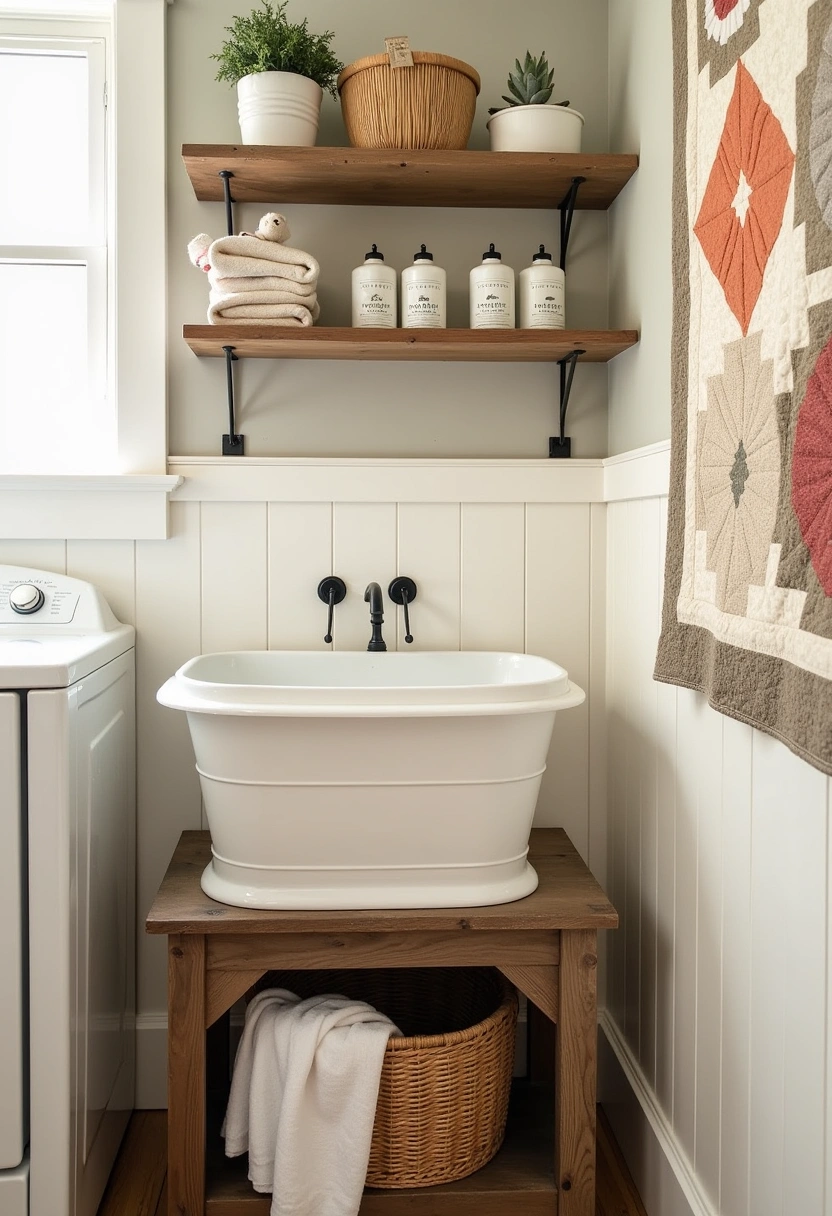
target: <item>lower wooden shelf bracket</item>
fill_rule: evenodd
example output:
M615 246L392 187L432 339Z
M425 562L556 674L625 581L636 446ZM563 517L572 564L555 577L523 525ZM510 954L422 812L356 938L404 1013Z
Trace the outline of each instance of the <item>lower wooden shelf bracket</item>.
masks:
M558 361L560 384L559 435L549 437L549 458L569 458L571 454L571 439L565 436L566 414L570 397L576 364L580 356L586 353L583 349L575 349L566 356Z
M227 395L229 419L229 433L222 435L222 456L244 456L244 436L237 433L235 415L234 376L233 365L238 359L233 345L224 345L222 349L225 355L226 364Z

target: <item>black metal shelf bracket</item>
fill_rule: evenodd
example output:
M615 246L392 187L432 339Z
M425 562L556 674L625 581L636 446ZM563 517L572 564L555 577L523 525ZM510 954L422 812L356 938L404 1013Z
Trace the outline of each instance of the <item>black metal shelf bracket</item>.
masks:
M224 199L226 216L227 235L234 235L233 212L233 200L231 195L230 180L234 175L230 170L223 170L218 173L223 182Z
M571 454L571 439L565 436L565 427L567 410L571 393L575 369L579 357L586 352L582 349L576 349L558 361L560 384L559 435L550 437L549 442L549 458L569 458Z
M569 189L558 206L560 214L560 268L565 271L566 267L567 253L576 203L580 187L587 179L580 176L573 178Z
M239 361L233 346L227 345L222 347L226 360L226 370L229 423L229 433L222 436L222 456L244 456L244 436L236 432L233 362Z

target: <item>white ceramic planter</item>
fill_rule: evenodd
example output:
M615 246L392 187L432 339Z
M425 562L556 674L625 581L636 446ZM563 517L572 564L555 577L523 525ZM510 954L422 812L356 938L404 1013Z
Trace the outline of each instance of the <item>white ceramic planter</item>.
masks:
M314 146L316 142L322 98L322 89L315 81L295 73L273 71L246 75L237 83L238 99L238 114L243 144L294 146Z
M571 108L548 104L538 105L520 105L501 110L490 118L487 124L490 135L492 151L578 153L581 149L582 129L585 121L583 115Z

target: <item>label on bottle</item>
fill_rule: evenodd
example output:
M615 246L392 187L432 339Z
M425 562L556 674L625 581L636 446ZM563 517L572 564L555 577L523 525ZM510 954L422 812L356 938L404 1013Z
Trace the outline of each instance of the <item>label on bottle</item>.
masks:
M396 301L395 284L374 276L360 279L355 285L353 296L353 327L396 327Z
M439 283L418 279L411 279L404 284L402 307L404 327L445 328L445 309L444 290Z
M513 328L515 321L514 317L513 294L510 286L504 280L490 277L478 280L474 286L471 313L471 326L475 328L495 327L500 328Z
M544 281L530 281L525 288L528 293L528 328L565 328L565 293L563 280L555 279L548 279Z

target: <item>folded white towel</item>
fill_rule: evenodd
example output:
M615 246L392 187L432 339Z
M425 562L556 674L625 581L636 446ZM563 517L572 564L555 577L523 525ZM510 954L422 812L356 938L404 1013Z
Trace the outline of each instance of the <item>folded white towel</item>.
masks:
M368 1164L382 1064L388 1037L400 1033L390 1020L366 1004L330 994L302 1001L282 988L261 992L250 1003L235 1065L223 1132L228 1157L249 1151L249 1178L257 1191L272 1192L271 1216L357 1216Z
M302 303L307 303L309 298L316 295L316 283L301 283L275 275L270 275L239 277L222 277L211 270L208 274L208 279L211 289L221 294L231 294L250 291L278 291L291 295L292 299Z
M212 324L233 321L246 324L271 323L293 326L312 326L319 316L320 310L315 296L308 297L303 301L286 293L251 291L227 295L219 294L212 290L209 296L208 320Z
M318 262L307 252L250 234L223 236L212 242L207 234L199 234L187 246L192 263L207 273L213 273L220 277L277 276L300 283L316 283L320 270Z

